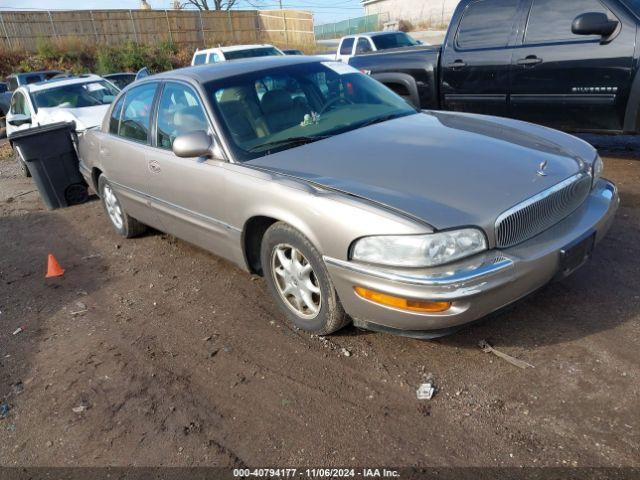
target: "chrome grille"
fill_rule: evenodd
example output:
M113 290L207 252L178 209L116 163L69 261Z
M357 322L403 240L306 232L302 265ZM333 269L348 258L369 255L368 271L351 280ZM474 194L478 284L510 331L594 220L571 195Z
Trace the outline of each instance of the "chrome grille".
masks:
M571 177L512 208L501 214L496 221L495 231L497 247L502 248L510 247L525 241L539 234L565 218L580 206L588 195L591 188L592 179L590 175L581 173Z

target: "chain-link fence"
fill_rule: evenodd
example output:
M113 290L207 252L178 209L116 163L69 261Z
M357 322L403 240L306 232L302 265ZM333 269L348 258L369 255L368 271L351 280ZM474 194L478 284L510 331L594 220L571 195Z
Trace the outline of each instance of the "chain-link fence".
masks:
M346 35L381 30L385 22L389 21L389 14L376 14L359 17L346 20L340 22L320 25L314 27L315 35L317 40L339 38Z

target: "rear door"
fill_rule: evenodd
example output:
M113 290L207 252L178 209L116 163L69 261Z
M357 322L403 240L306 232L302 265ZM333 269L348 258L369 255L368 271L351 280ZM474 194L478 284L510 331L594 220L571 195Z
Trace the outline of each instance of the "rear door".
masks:
M115 191L124 208L130 215L151 226L159 229L158 218L154 211L152 176L147 165L147 155L151 138L150 133L151 115L158 86L158 82L149 82L133 88L118 100L111 114L109 134L101 136L100 149L100 157L104 173Z
M528 0L528 15L525 29L513 54L511 101L512 115L517 118L565 130L622 130L632 73L636 26L613 1L609 6L598 0ZM619 28L610 38L604 39L598 35L574 35L571 30L573 20L579 15L587 12L603 12L612 20L620 21Z
M523 12L521 0L474 0L466 5L461 13L458 25L452 25L445 43L441 62L442 103L445 109L451 110L482 113L503 116L507 114L507 98L509 90L509 72L511 64L511 48L516 37L517 26Z

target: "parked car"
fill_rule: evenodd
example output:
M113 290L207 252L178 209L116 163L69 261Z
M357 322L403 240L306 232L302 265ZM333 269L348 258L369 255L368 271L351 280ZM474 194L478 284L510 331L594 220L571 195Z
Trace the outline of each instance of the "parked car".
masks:
M8 91L8 86L6 82L0 82L0 94Z
M377 51L416 46L423 43L414 39L409 34L398 31L382 31L345 36L340 41L336 55L336 59L347 63L351 57Z
M295 49L286 49L281 51L286 55L306 55L301 50Z
M640 129L640 76L638 72L640 53L635 47L640 17L640 3L630 0L568 0L561 2L550 0L462 0L456 9L442 48L419 47L354 57L348 63L366 72L421 108L474 112L517 118L569 131L585 131L637 133Z
M322 335L332 333L351 321L361 327L423 337L443 335L523 297L554 278L569 275L587 260L595 243L605 235L618 205L617 187L601 177L602 163L593 147L579 139L557 131L509 119L447 112L421 112L374 80L347 65L314 57L285 56L170 71L141 80L124 90L110 108L100 129L87 130L79 140L80 170L89 184L98 192L113 228L124 237L137 236L149 225L203 247L253 273L263 274L274 299L291 322L302 329Z
M197 65L224 62L231 60L270 56L280 56L285 54L275 46L265 44L259 45L240 45L206 49L200 50L196 50L192 59L191 66Z
M20 86L45 81L63 72L52 70L50 71L41 71L22 73L18 73L10 75L6 78L6 89L0 92L0 138L4 138L6 135L6 116L9 111L11 99L13 92Z
M103 75L102 77L110 81L116 85L119 89L123 89L131 83L137 78L135 73L122 72L120 73L114 73Z
M81 132L87 129L101 124L110 103L119 92L118 88L108 81L96 75L88 75L79 77L63 78L39 83L24 85L17 88L13 94L9 111L6 116L7 126L7 136L11 136L14 132L42 125L60 122L75 122L76 131ZM22 156L21 152L17 149L17 158L25 175L29 175L28 167Z

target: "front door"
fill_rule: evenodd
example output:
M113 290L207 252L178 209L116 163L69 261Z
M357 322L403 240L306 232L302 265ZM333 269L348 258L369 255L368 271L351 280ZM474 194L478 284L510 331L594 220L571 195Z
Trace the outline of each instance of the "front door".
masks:
M216 159L196 158L182 158L175 155L172 150L173 141L180 135L196 131L203 131L214 134L198 93L189 85L176 82L168 82L164 86L159 98L154 133L153 147L147 155L148 167L152 177L153 195L157 200L162 230L177 236L222 256L229 257L233 246L230 241L231 227L224 222L228 209L225 192L227 172L224 167L225 161Z
M530 6L526 27L519 44L513 51L512 66L511 114L517 118L565 130L622 130L632 72L636 26L626 13L612 3L609 8L600 0L529 0ZM618 29L610 38L603 38L599 35L577 35L571 32L572 23L577 16L589 12L603 12L612 20L620 22Z
M522 12L520 0L476 0L467 5L457 26L452 25L444 47L441 62L442 74L442 101L445 109L505 116L507 112L507 98L509 90L509 73L511 62L511 44L515 38L515 30Z

